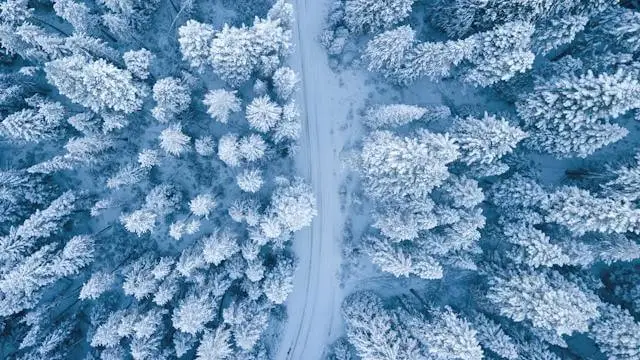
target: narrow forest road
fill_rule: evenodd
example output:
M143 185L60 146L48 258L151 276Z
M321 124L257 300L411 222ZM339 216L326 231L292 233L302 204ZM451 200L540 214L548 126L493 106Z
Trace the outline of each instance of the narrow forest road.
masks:
M286 302L288 319L275 360L320 360L326 347L341 329L340 304L342 297L337 276L341 261L341 239L344 220L340 206L339 190L341 183L341 168L339 156L343 143L339 134L339 122L345 120L349 109L348 102L342 101L339 81L329 66L326 52L318 42L329 0L295 0L296 20L293 37L295 45L294 53L291 59L291 66L300 74L302 85L296 101L300 105L303 122L303 129L296 161L299 173L310 181L317 199L318 213L311 228L298 233L293 246L299 261L294 281L294 289Z

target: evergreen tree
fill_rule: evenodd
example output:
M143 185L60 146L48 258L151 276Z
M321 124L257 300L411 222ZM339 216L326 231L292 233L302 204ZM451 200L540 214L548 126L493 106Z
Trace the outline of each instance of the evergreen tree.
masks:
M576 155L584 157L601 147L623 136L610 134L621 132L615 131L606 121L620 116L630 110L640 106L635 94L640 91L640 85L634 76L635 72L621 69L612 74L604 73L596 76L591 70L581 76L565 74L536 86L533 93L527 95L517 105L518 114L532 130L531 143L540 142L544 145L536 147L560 157ZM607 136L608 140L593 140ZM595 142L596 145L584 146Z
M476 46L467 59L471 65L464 75L463 80L477 86L486 87L501 81L509 80L517 74L529 70L532 66L535 55L529 50L534 28L532 24L517 21L507 23L490 31L474 35Z
M287 101L292 95L296 89L298 81L298 76L291 68L287 67L279 67L274 73L272 79L274 88L276 93L278 97L281 101Z
M231 358L233 356L234 352L231 345L231 334L228 328L220 327L214 331L206 332L203 336L197 349L197 360L222 360Z
M386 0L382 1L368 0L346 0L344 7L344 20L349 30L355 33L368 32L375 32L381 30L390 28L402 21L409 16L414 0Z
M178 29L180 49L182 53L183 59L189 62L190 66L202 71L208 63L211 50L211 43L214 37L214 30L211 25L198 22L194 20L189 20Z
M166 152L170 155L179 156L183 154L189 150L189 147L191 138L182 132L182 128L180 124L173 124L168 127L162 131L159 137L160 143L160 147Z
M383 105L370 108L367 111L365 117L366 124L373 129L384 127L392 127L401 126L420 119L427 113L427 109L422 107L410 105L398 104L393 104L389 105Z
M402 199L421 198L428 194L436 187L442 184L449 175L447 164L457 159L459 154L457 145L449 137L424 131L413 137L398 137L389 132L377 131L365 139L362 150L360 169L366 191L375 199L388 199L398 201Z
M599 198L594 196L588 191L573 187L564 187L550 195L549 203L546 209L548 213L546 220L565 226L573 233L580 235L593 231L608 233L640 232L640 211L627 202L606 198Z
M545 330L554 331L560 336L566 334L570 335L574 332L587 332L591 321L597 319L599 315L598 308L599 302L593 295L586 293L576 285L570 282L557 273L552 271L546 272L520 272L512 274L505 278L499 277L494 277L490 280L491 286L487 298L497 306L501 315L506 316L517 322L528 320L536 327Z
M412 72L414 69L405 70L408 59L415 46L416 41L415 36L415 31L410 27L405 25L392 30L388 30L376 36L368 42L363 54L363 59L367 64L368 71L379 72L386 78L399 83L404 83L406 78L411 78L406 75L406 71Z
M225 124L228 122L230 114L233 113L239 112L241 108L241 101L237 96L235 91L229 91L222 89L218 89L207 92L203 101L207 108L207 113L215 120L221 123Z
M595 321L591 328L591 334L602 352L606 355L608 359L615 359L620 360L633 359L640 356L640 324L635 321L628 311L623 309L618 306L607 304L600 307L601 317Z
M295 266L292 259L281 257L279 257L275 267L269 271L267 273L262 286L264 293L269 300L275 304L282 304L293 290L293 277L295 269Z
M282 109L279 105L270 100L268 96L263 96L254 99L246 108L246 118L252 128L261 132L267 132L273 129L280 120L281 119Z
M512 151L517 145L522 140L526 137L526 133L521 130L517 127L511 126L506 120L497 118L486 113L482 120L471 117L464 119L458 119L451 128L452 136L460 148L461 155L459 160L469 165L476 163L483 164L488 164L494 162Z
M358 356L364 360L374 360L391 359L404 360L425 358L421 353L417 340L400 327L398 323L384 307L381 299L375 294L368 292L357 292L347 297L342 306L342 311L346 324L346 331L348 340L355 348Z
M57 87L60 92L74 102L87 107L96 112L104 111L108 109L129 113L137 111L141 108L143 99L147 95L144 87L134 81L130 72L118 68L102 59L92 61L81 56L72 56L49 62L44 66L48 81Z
M132 50L128 51L123 54L123 59L126 65L127 70L128 70L136 77L142 80L148 79L150 75L150 69L151 65L155 58L155 55L147 49L143 48L139 50Z
M205 330L205 324L213 320L216 315L217 305L215 304L215 300L204 294L199 295L193 294L182 299L172 313L172 321L174 328L192 335L196 335Z
M288 230L294 232L310 225L313 218L317 215L316 200L311 188L300 179L296 179L290 184L278 187L273 193L271 199L271 210L280 223Z
M189 106L191 99L190 90L185 86L181 80L171 77L158 80L153 87L153 99L157 102L156 106L152 109L152 113L157 120L163 123L165 123L171 120L177 115L185 111Z
M11 114L3 119L0 123L0 134L13 140L20 141L38 142L56 137L59 133L65 116L65 110L61 103L57 102L53 102L39 97L33 97L27 100L33 108L25 109L19 111Z

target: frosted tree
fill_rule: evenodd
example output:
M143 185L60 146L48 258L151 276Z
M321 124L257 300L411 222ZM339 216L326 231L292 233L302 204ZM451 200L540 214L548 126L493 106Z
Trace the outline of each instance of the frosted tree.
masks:
M544 55L557 48L563 45L571 43L574 39L585 27L590 17L580 14L577 15L570 15L559 18L553 18L549 20L542 25L536 27L536 30L533 36L533 42L532 46L535 52Z
M409 16L414 0L386 0L382 1L368 0L346 0L344 7L344 20L349 30L355 33L370 32L375 32L380 30L389 28L399 23Z
M607 194L612 197L625 199L629 201L634 201L640 198L640 166L637 166L640 158L637 154L635 158L636 162L635 166L624 166L610 170L611 174L614 178L601 185Z
M225 124L229 121L229 116L233 113L239 112L241 109L241 101L237 96L236 91L230 91L222 89L215 89L217 90L212 90L207 93L203 101L207 108L207 113L215 120L221 123Z
M246 192L253 193L258 192L262 186L264 181L263 182L262 172L257 169L245 169L236 177L236 181L241 190Z
M56 252L53 244L45 245L3 274L0 280L0 290L4 294L0 304L0 316L8 316L35 306L39 296L37 292L44 287L52 284L64 277L76 274L84 267L93 262L94 250L93 239L89 236L75 236L68 241L61 250Z
M267 149L267 145L263 137L258 134L251 134L242 138L238 140L237 147L238 155L243 159L249 162L254 162L258 160L263 158Z
M405 25L392 30L386 31L376 36L368 42L363 54L363 58L367 64L367 70L380 73L386 78L401 83L405 82L406 72L404 69L407 65L410 55L416 44L415 31L410 27Z
M102 59L93 61L81 56L72 56L53 61L44 65L48 81L58 88L61 94L65 95L74 102L87 107L96 112L100 112L108 109L130 113L137 111L142 107L143 98L147 95L144 87L133 80L132 75L129 71L120 69Z
M164 151L170 155L175 156L179 156L183 154L189 150L191 138L182 132L182 128L180 124L173 124L168 127L162 131L159 137L160 142L160 146Z
M638 25L640 22L640 17L637 12L622 6L615 6L601 15L597 25L596 29L603 33L607 40L615 39L625 52L633 53L640 49L640 39L638 29Z
M195 150L198 155L209 157L215 154L215 142L212 137L208 136L204 136L195 140L194 145Z
M198 22L194 20L189 20L178 29L178 40L183 59L189 62L190 66L202 71L208 62L211 50L211 43L214 37L214 29L211 25Z
M71 24L76 32L85 33L89 34L95 32L95 28L98 23L98 18L94 15L92 15L89 7L82 3L77 2L73 0L55 0L53 7L56 13L56 14Z
M535 56L529 48L534 30L534 26L526 22L515 21L503 25L491 31L474 35L477 44L467 59L472 66L463 76L463 80L477 86L490 86L500 81L509 80L517 74L531 69Z
M640 356L640 324L636 322L629 312L617 306L608 304L601 307L601 317L595 321L591 328L591 335L598 345L600 349L609 359L624 360L630 360Z
M2 17L3 22L10 24L18 24L22 23L31 16L34 10L28 6L28 0L8 0L0 4L0 13Z
M202 239L203 247L202 253L206 262L217 266L223 261L228 259L240 251L240 248L236 236L228 230L215 230L212 234Z
M66 112L62 104L37 97L33 97L27 100L33 108L24 109L6 116L0 123L0 135L16 141L21 141L38 142L53 138L60 134L60 129L63 123Z
M219 139L218 144L218 149L217 154L219 159L223 161L227 165L233 167L239 166L241 161L241 155L238 146L238 139L237 135L233 134L225 134Z
M229 329L225 327L220 327L213 331L206 332L203 336L197 349L197 360L219 360L230 359L234 353L231 343L231 333Z
M427 109L419 106L399 104L392 104L390 105L380 105L367 109L365 116L365 123L371 128L375 129L383 127L392 127L401 126L420 119L427 113Z
M588 331L589 324L599 316L598 307L600 302L591 294L586 293L576 285L570 282L557 273L550 271L548 272L523 272L512 274L506 278L495 277L490 280L491 288L486 297L498 307L501 315L506 316L517 322L528 320L536 327L555 332L559 335L570 334L574 332L584 332Z
M605 73L597 75L590 71L583 75L565 74L537 85L532 93L525 96L517 105L518 114L532 131L530 142L534 148L551 153L559 157L567 157L575 155L585 157L604 145L611 143L626 135L625 130L607 123L607 120L619 117L627 112L640 106L636 96L640 89L640 85L633 72L621 69L612 74Z
M345 321L347 338L354 347L359 357L364 360L396 359L401 360L420 359L424 358L420 351L418 341L400 327L398 323L384 307L381 299L373 293L367 292L358 292L347 297L343 302L342 311Z
M580 189L572 186L562 188L550 195L547 209L548 213L545 220L566 226L572 232L578 235L582 235L588 232L593 231L608 233L640 232L640 210L636 209L631 203L608 198L599 198L592 195L589 191Z
M120 221L127 230L127 231L132 232L139 236L151 231L155 228L157 217L157 215L150 211L146 210L137 210L129 214L124 215L124 214L120 217Z
M277 259L276 267L267 272L262 286L264 293L269 300L275 304L282 304L293 290L293 278L295 267L293 260L287 258L281 257Z
M80 291L79 298L81 300L94 300L98 298L103 294L113 288L116 282L116 277L114 274L105 272L94 272L91 276L83 285Z
M199 295L193 294L182 299L174 310L171 317L174 328L192 335L196 335L205 330L205 324L213 320L216 315L217 306L213 300L215 300L204 294Z
M267 18L273 20L278 20L281 26L290 30L295 20L295 14L293 5L286 0L277 0L272 6L269 10L267 14Z
M246 118L252 128L262 132L268 132L281 120L282 108L274 102L270 100L268 96L263 96L254 99L246 108Z
M464 119L457 119L451 128L452 136L459 146L461 155L459 160L469 165L476 163L481 164L488 164L494 162L512 151L517 145L522 140L526 137L526 133L517 127L511 125L503 118L498 119L494 116L485 113L483 119L478 119L471 117Z
M426 42L418 44L407 56L407 64L405 69L399 71L398 79L401 83L408 84L420 78L425 76L433 81L437 81L449 77L452 73L454 68L459 65L472 54L478 43L476 38L470 37L465 39L452 41L440 42Z
M375 237L369 237L366 242L366 246L365 250L371 258L371 261L378 266L384 271L392 274L397 277L414 275L427 280L440 279L443 277L443 268L435 259L427 254L424 250L402 244L393 244L388 240Z
M209 194L200 194L191 200L189 204L190 211L197 216L208 218L208 217L216 206L217 206L217 202L213 196Z
M399 201L404 198L421 198L428 194L436 187L442 184L449 175L447 165L459 157L458 146L447 136L423 131L413 137L399 137L387 131L376 131L364 140L359 168L363 178L363 182L368 193L376 199L387 199Z
M142 80L147 80L150 76L150 68L155 58L154 54L148 50L143 48L139 50L132 50L128 51L123 54L123 59L125 63L127 69L136 77Z
M135 166L137 165L128 164L123 167L115 174L108 179L106 183L108 189L116 189L120 188L124 186L131 185L141 182L145 178L148 173L148 169L143 167Z
M216 33L211 41L209 56L209 60L216 74L223 80L232 86L237 87L249 79L257 65L256 54L253 48L255 39L251 30L245 27L239 28L227 26L226 23L222 30Z
M287 140L295 140L299 138L302 126L300 119L300 113L298 107L295 102L291 101L283 106L281 121L275 127L273 136L277 143Z
M514 339L505 333L501 326L484 315L478 312L473 319L473 326L477 333L477 338L483 348L485 348L508 360L515 360L519 358L518 347Z
M442 310L437 310L430 314L432 320L428 321L419 317L410 318L406 322L412 333L419 341L426 345L428 354L435 359L450 360L457 359L480 360L484 358L482 349L477 338L477 333L466 320L461 318L449 308L446 307Z
M182 80L175 78L169 77L158 80L153 87L153 98L156 102L156 106L152 110L153 116L160 122L165 123L175 118L175 116L183 112L188 108L191 101L191 97L189 88L183 84Z
M294 70L288 67L279 67L274 73L272 78L274 89L278 97L282 101L286 101L292 96L296 89L299 80L297 75Z
M21 225L16 228L11 229L9 234L0 238L0 245L3 250L0 256L0 260L7 261L13 261L18 260L24 256L24 254L34 246L37 240L49 237L61 229L61 225L66 221L71 213L75 210L77 198L73 192L69 191L64 193L56 199L50 203L48 207L43 210L37 210L24 221Z
M267 304L260 302L246 300L236 301L227 308L223 310L224 323L231 325L231 330L236 344L241 350L250 351L254 349L266 328L269 317L269 313L270 308Z
M300 179L295 179L290 184L278 187L273 193L271 199L271 210L282 225L288 230L294 232L310 225L313 218L317 215L316 200L311 188Z

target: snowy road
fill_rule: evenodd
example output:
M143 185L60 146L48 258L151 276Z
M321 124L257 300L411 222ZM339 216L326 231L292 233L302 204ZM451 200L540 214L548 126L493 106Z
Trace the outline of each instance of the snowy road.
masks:
M300 262L294 280L294 290L287 300L288 322L282 338L276 360L320 360L326 347L342 329L340 313L341 292L337 275L340 266L341 240L344 218L340 210L339 189L341 182L341 168L339 154L343 144L338 125L345 120L350 106L349 101L340 95L346 90L340 87L339 81L328 65L326 53L317 40L320 33L329 0L295 0L297 17L294 37L295 49L291 64L301 76L303 84L298 96L303 118L303 129L297 161L298 172L311 182L318 202L318 214L311 228L298 233L293 246Z

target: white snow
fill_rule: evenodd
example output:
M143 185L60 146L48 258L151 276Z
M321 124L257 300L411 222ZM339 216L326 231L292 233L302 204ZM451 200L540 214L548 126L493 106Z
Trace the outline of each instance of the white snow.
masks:
M361 102L367 93L362 78L356 77L342 86L338 77L329 67L326 52L316 40L321 31L329 0L295 0L297 19L294 38L295 48L291 65L300 75L303 85L297 96L297 102L300 106L303 119L303 128L297 160L298 172L310 181L317 199L318 213L311 228L298 232L293 246L299 261L294 280L294 290L286 302L288 317L276 359L281 360L308 360L321 359L327 345L340 335L343 326L340 311L340 307L343 295L337 275L341 264L341 249L342 233L345 216L340 209L339 190L344 172L339 157L347 135L341 128L353 105Z

